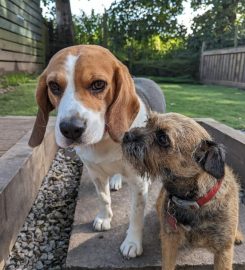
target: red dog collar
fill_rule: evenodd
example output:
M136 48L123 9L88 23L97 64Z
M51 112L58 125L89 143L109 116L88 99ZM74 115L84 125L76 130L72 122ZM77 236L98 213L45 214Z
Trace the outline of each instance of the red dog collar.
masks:
M208 193L207 193L203 196L197 200L197 204L199 205L200 208L202 206L211 200L216 194L221 186L222 182L223 179L219 180L217 180L216 184L210 189Z
M174 196L171 197L172 202L178 206L185 209L198 209L211 200L216 194L221 186L223 178L219 180L218 179L216 183L206 194L195 201L184 200Z
M172 202L176 205L182 208L187 209L198 209L208 202L215 196L219 189L222 183L223 178L219 180L218 179L216 183L206 194L195 201L184 200L179 198L175 196L173 196L169 199L167 209L165 213L165 215L166 221L172 231L177 231L177 225L178 221L175 217L175 211L173 207L171 210L170 203L171 202ZM188 231L190 230L189 226L186 226L182 225L182 227Z

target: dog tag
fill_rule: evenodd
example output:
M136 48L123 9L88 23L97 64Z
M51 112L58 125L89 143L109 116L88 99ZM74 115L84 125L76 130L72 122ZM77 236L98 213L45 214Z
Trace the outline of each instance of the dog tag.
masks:
M168 212L166 212L166 220L168 224L171 228L172 230L176 231L177 229L177 221L175 217Z

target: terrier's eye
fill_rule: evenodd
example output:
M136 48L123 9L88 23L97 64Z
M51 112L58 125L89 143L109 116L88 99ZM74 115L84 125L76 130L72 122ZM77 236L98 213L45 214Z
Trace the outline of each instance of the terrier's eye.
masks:
M51 91L54 95L59 96L62 94L62 90L58 83L54 82L55 81L50 81L48 84L49 87Z
M164 131L160 130L159 129L156 133L156 137L157 143L161 146L165 147L166 148L170 146L170 140L168 136Z
M94 81L91 85L91 90L96 93L98 93L102 91L103 91L106 86L106 82L102 80L98 80Z

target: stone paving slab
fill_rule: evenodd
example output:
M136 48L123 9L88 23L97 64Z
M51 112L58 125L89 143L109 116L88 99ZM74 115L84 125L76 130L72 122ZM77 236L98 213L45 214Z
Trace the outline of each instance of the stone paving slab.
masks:
M106 232L96 232L92 231L92 222L98 211L98 201L95 189L85 169L81 181L77 204L66 264L67 269L99 269L107 270L111 269L123 270L142 269L146 270L161 269L161 259L159 233L159 226L155 208L155 204L161 185L158 181L154 182L150 190L146 211L143 248L144 252L142 256L131 260L124 259L121 255L119 249L121 243L124 239L128 224L128 219L130 206L129 189L125 182L121 191L112 192L112 207L114 215L111 230ZM201 249L197 250L181 250L178 260L178 269L200 269L204 270L212 269L213 260L213 256L205 250ZM235 247L234 269L245 269L245 244ZM240 215L242 226L242 230L245 234L245 206L241 205Z
M21 138L31 129L34 123L35 119L35 117L25 117L8 116L4 117L0 117L0 157L9 149Z

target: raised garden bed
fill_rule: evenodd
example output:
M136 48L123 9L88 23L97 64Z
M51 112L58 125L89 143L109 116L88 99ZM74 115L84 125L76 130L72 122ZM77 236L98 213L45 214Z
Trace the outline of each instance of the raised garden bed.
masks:
M4 130L5 132L9 131L9 138L16 138L9 145L9 149L5 149L0 158L0 242L0 270L4 267L5 262L16 240L16 238L20 230L24 223L26 217L32 206L43 179L47 172L57 150L57 147L55 143L52 125L52 119L43 143L38 147L33 150L28 146L28 142L30 135L30 131L21 128L22 118L14 118L16 124L6 126ZM12 136L15 132L17 136ZM19 138L19 134L23 135ZM34 118L31 119L34 123Z
M52 163L47 175L44 179L39 190L34 203L17 238L17 240L6 263L6 269L9 270L21 269L25 270L40 269L53 269L58 270L64 268L68 246L75 207L78 186L80 181L81 171L81 163L79 159L69 157L63 149L59 149Z

